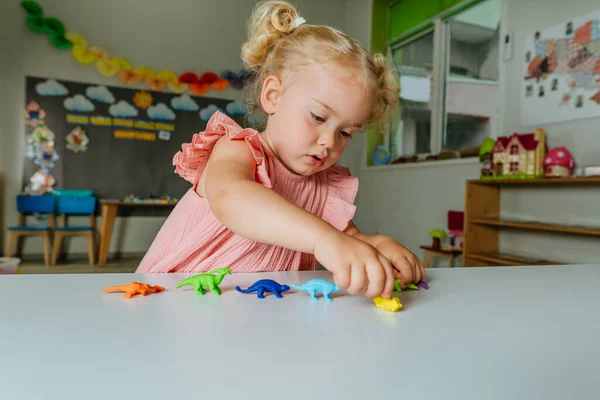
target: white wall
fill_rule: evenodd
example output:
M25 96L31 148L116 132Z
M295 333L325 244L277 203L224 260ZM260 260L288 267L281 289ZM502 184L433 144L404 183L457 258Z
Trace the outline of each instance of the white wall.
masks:
M418 255L422 257L421 245L430 245L431 240L428 236L429 230L447 227L447 210L462 210L464 206L464 180L477 178L479 173L479 163L471 160L446 161L442 167L434 162L421 165L408 165L377 167L370 168L360 173L360 186L357 204L358 210L355 220L357 226L365 233L378 233L392 236Z
M371 23L372 13L371 4L372 0L346 0L346 33L352 37L358 40L368 49L370 49L371 31ZM364 154L363 139L360 135L353 138L338 162L340 164L348 167L353 175L358 175L364 160Z
M250 0L177 0L171 1L149 0L113 0L91 1L69 0L38 0L48 16L55 16L61 19L69 31L83 34L91 44L103 45L112 55L122 55L138 65L148 65L158 70L171 69L177 72L192 71L201 72L212 70L218 73L225 69L240 69L242 65L239 55L240 46L245 39L245 22L255 2ZM24 11L17 0L0 1L3 22L0 26L0 168L6 174L5 203L5 224L14 224L18 220L13 200L22 187L21 179L23 158L22 140L24 136L23 117L25 98L25 76L32 75L118 86L118 79L101 77L93 67L80 65L69 54L52 48L45 36L33 33L27 28ZM365 43L369 43L370 17L370 2L366 0L302 0L297 2L301 14L310 23L327 24L346 31ZM141 218L117 219L110 252L145 252L165 219L163 218ZM24 249L26 254L41 254L41 244L36 240L28 240ZM231 88L222 93L208 92L208 96L236 98L241 94ZM70 252L85 252L85 242L81 239L71 247ZM174 174L172 179L181 179Z

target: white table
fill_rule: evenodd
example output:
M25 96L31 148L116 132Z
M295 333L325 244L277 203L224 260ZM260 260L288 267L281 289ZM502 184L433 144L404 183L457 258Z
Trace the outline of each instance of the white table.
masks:
M261 300L254 294L241 294L233 290L236 283L244 287L259 279L270 277L282 283L300 283L314 276L329 277L326 271L300 273L236 274L225 277L220 298L211 292L198 297L191 287L174 289L184 275L86 274L0 276L0 398L5 399L218 399L442 399L446 400L545 399L600 399L600 265L583 266L436 269L428 271L429 290L406 291L399 294L404 307L398 314L380 310L365 296L338 295L330 304L321 298L314 303L305 292L287 292L281 300L271 295ZM167 292L125 300L122 293L101 293L104 287L134 280L166 286Z

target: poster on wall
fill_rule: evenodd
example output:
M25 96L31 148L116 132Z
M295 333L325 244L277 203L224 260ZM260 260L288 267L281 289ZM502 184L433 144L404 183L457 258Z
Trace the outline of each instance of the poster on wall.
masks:
M183 144L191 141L193 134L205 130L207 122L216 110L226 114L242 126L245 110L240 101L200 96L94 84L41 77L26 77L26 102L24 106L25 150L22 187L24 192L38 194L50 193L54 189L78 189L91 190L100 198L122 199L128 196L153 197L174 196L180 198L189 188L189 183L174 173L173 158Z
M521 91L521 120L523 125L531 126L600 116L600 10L562 22L544 30L534 32L525 39L523 57L523 73Z

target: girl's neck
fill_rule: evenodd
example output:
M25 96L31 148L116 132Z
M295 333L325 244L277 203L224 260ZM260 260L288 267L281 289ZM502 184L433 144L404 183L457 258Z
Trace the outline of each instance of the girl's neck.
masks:
M268 128L265 129L265 130L259 133L259 134L263 140L267 145L269 148L271 152L284 167L291 173L295 175L300 176L299 174L298 174L287 166L276 152L273 144L268 133Z

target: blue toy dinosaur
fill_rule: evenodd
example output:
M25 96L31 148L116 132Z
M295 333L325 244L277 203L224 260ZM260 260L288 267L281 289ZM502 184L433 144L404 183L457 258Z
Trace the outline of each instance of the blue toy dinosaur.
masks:
M251 285L248 289L243 290L238 286L235 287L236 290L241 293L251 293L255 291L257 292L257 298L265 298L264 293L267 292L271 292L278 298L282 298L281 292L282 293L290 290L290 287L286 285L282 285L273 280L269 279L263 279L265 280L260 280Z
M292 287L298 290L306 291L311 295L312 299L317 300L317 292L321 292L328 301L332 301L331 294L341 289L333 283L323 279L315 278L306 282L302 285L291 284Z

